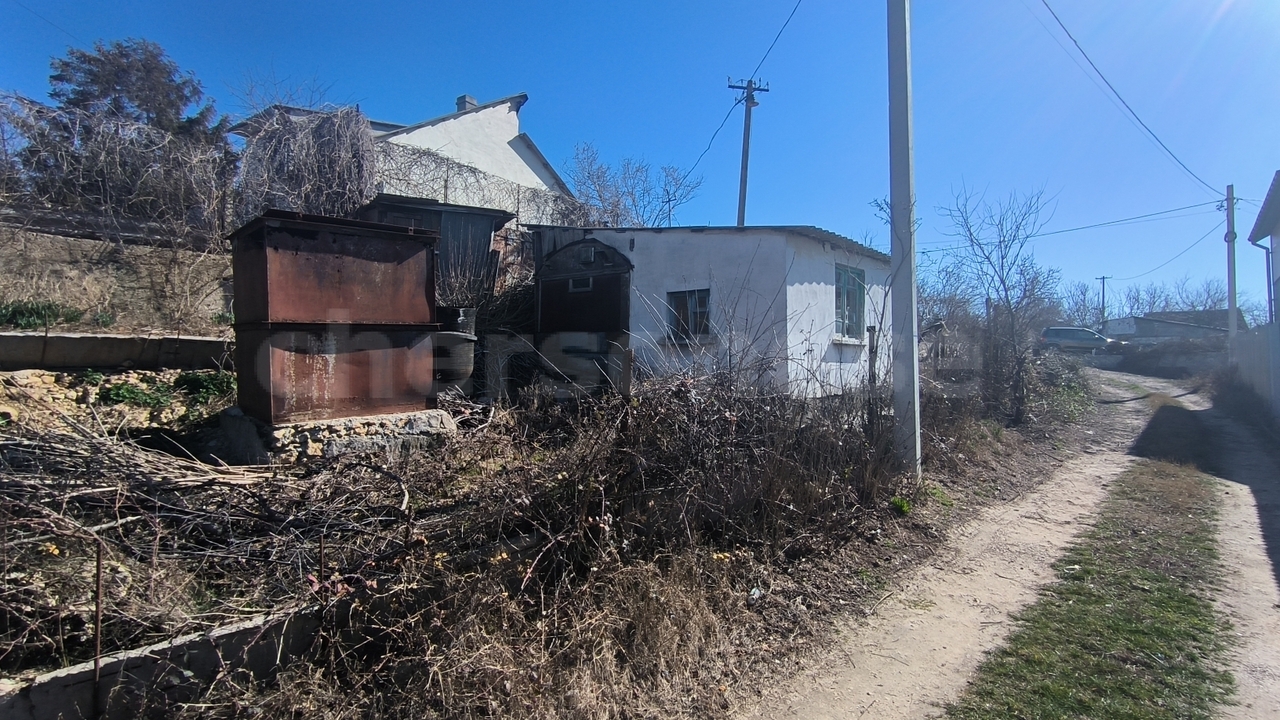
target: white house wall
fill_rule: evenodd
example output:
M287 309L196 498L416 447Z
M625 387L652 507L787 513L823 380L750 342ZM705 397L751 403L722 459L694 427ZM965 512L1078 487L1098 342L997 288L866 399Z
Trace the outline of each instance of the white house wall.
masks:
M848 249L840 242L825 243L806 237L791 236L787 245L786 276L787 342L789 362L787 370L790 390L794 393L806 395L821 395L861 386L868 378L868 348L866 335L860 339L839 338L836 332L835 265L840 264L864 270L867 289L864 308L864 327L875 327L881 330L889 328L888 264ZM890 337L881 337L878 374L888 370L887 362Z
M589 231L588 236L618 250L633 263L630 315L631 346L639 362L660 371L685 367L698 360L708 364L732 358L735 363L762 361L774 367L762 380L771 384L785 382L786 268L786 239L776 231L745 232L675 228L634 231L601 229ZM705 288L710 290L709 310L713 338L700 348L681 348L669 342L667 293Z
M531 150L525 139L520 137L519 116L513 104L507 103L463 114L392 137L388 141L429 149L468 165L518 184L542 190L558 191L556 180Z

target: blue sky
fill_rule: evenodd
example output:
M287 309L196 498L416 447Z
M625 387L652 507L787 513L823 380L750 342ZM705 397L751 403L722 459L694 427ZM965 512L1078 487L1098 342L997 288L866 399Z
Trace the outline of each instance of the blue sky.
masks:
M0 88L43 97L50 57L98 39L146 38L160 43L183 68L194 71L225 113L238 111L233 91L250 75L327 86L329 100L356 103L373 118L408 123L449 112L460 93L486 100L527 91L521 124L553 163L564 163L578 141L593 141L607 160L640 156L655 164L692 165L735 100L725 81L751 72L794 5L793 1L595 3L562 2L213 2L0 0ZM953 243L937 210L962 186L996 197L1041 189L1053 200L1047 230L1069 228L1207 202L1215 196L1186 175L1132 124L1080 66L1084 64L1038 0L916 0L913 7L916 174L920 249L934 251ZM1280 163L1280 3L1269 0L1049 0L1068 27L1136 112L1195 173L1216 187L1234 183L1239 197L1260 201ZM771 85L753 116L749 224L814 224L886 247L885 230L867 203L888 193L885 7L882 1L805 0L758 75ZM1226 276L1220 212L1208 205L1158 221L1049 236L1035 242L1037 258L1071 280L1142 275L1204 236L1208 237L1168 266L1132 282ZM678 218L686 224L734 223L742 123L738 107L697 169L706 184ZM1238 252L1241 292L1264 298L1263 254L1241 242ZM1244 201L1236 214L1241 236L1250 229L1258 207Z

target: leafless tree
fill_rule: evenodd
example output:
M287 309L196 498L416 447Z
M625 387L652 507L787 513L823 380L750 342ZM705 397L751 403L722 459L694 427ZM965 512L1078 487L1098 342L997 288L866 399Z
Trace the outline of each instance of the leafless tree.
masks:
M1062 319L1065 323L1076 326L1093 328L1101 325L1103 318L1103 312L1099 290L1089 283L1085 282L1074 282L1065 286L1061 294L1060 302L1062 309Z
M954 205L942 209L943 215L952 222L955 236L964 243L954 258L973 297L982 299L986 327L983 363L983 392L988 411L1014 424L1023 422L1026 416L1029 375L1028 364L1035 334L1043 324L1059 314L1057 303L1058 272L1036 263L1027 243L1044 226L1047 203L1042 191L1025 195L1011 194L1005 200L989 202L982 196L963 189L955 195Z
M701 186L703 179L690 177L688 172L671 165L662 166L656 173L647 161L624 157L616 168L601 160L597 149L592 143L579 143L565 173L575 193L588 211L586 225L605 227L649 227L674 224L677 209L691 200Z

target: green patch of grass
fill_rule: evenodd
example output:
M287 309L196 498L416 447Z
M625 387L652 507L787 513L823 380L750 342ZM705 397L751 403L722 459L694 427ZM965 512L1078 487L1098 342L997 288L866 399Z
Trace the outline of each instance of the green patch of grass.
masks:
M26 330L36 329L61 323L76 323L83 317L83 311L51 301L12 301L0 304L0 324Z
M948 718L1121 718L1138 719L1209 718L1233 691L1233 678L1225 669L1230 626L1216 613L1210 597L1219 579L1214 527L1218 498L1215 481L1188 467L1146 462L1120 477L1103 505L1095 528L1076 542L1055 566L1059 581L1042 591L1040 600L1016 616L1017 627L1004 647L989 656L961 698L947 709Z
M197 371L185 371L180 373L174 382L174 387L184 393L197 404L205 404L215 399L228 398L236 391L236 379L233 373L222 371L203 372Z
M104 374L98 371L89 369L81 372L75 378L76 384L80 386L97 386L101 384L105 378Z
M891 506L899 513L903 515L910 514L912 507L909 500L900 496L894 496L889 501Z
M929 485L928 490L929 494L940 504L945 507L952 507L954 503L953 499L940 487L936 485Z
M146 387L125 382L108 384L100 389L98 395L98 401L105 405L125 404L137 407L156 408L168 407L173 401L173 387L163 383L156 383Z

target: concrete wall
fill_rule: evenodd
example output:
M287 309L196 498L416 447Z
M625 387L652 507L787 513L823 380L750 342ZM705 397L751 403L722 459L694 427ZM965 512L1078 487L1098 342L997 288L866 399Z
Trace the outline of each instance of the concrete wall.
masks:
M93 661L42 675L21 686L6 685L0 688L0 717L10 720L72 720L81 719L122 720L144 716L167 716L177 710L176 704L195 701L202 690L218 676L242 670L260 680L268 678L312 647L321 622L313 608L262 616L206 632L181 637L172 641L102 657L100 679L96 684Z
M393 142L429 149L486 172L527 187L545 190L558 190L554 177L530 150L525 139L520 137L518 106L513 102L468 113L389 138ZM451 198L451 202L463 202L462 198Z
M126 367L142 370L169 369L213 369L230 366L231 342L217 338L197 337L59 333L48 334L37 332L0 332L0 370L37 369L71 369L88 368L111 369Z
M1280 417L1280 331L1275 324L1268 324L1246 331L1238 333L1232 349L1232 354L1239 378L1270 403L1273 412Z
M866 382L868 369L868 337L846 338L836 333L835 283L835 264L863 269L867 287L864 305L864 327L889 328L888 264L866 256L838 243L824 243L805 237L790 236L787 243L786 307L787 313L788 381L792 392L808 395L818 395L858 387ZM889 337L882 337L879 367L885 370Z

